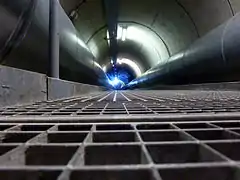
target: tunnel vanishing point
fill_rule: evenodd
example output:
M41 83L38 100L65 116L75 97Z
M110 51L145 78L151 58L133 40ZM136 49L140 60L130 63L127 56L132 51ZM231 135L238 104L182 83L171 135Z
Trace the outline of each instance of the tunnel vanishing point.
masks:
M165 180L240 180L240 27L240 0L64 0L0 0L0 179L13 180Z

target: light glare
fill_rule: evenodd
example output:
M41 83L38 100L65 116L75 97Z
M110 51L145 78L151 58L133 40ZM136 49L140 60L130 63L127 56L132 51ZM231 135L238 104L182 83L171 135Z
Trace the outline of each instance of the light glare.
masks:
M120 88L124 87L124 85L125 85L123 81L122 81L116 77L115 77L111 80L110 78L109 80L109 84L111 84L112 85L114 89L122 89Z
M141 70L137 64L133 61L129 59L123 58L121 59L117 59L117 63L121 65L121 64L125 64L129 66L133 69L137 76L137 77L141 76L142 73Z
M122 41L126 41L127 35L127 29L125 27L122 32Z

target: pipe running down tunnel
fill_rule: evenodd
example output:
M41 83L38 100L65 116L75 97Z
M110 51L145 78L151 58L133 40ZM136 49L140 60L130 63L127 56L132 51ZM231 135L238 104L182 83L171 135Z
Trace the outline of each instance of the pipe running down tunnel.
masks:
M117 77L124 84L125 88L146 87L164 84L187 84L211 82L239 81L238 44L238 28L240 4L238 0L214 0L210 2L206 0L195 2L188 0L150 0L147 4L144 0L139 2L124 0L119 0L108 8L108 1L96 0L61 0L57 3L59 36L60 78L80 82L91 84L106 85ZM48 44L49 28L49 4L42 0L23 0L16 2L1 0L1 17L0 22L7 25L1 30L0 43L1 64L28 70L44 73L48 72L49 62Z
M160 64L152 68L140 77L134 80L128 85L129 87L145 85L153 83L178 84L187 84L213 82L219 82L224 81L224 78L235 78L231 75L239 71L240 66L239 62L240 52L239 53L240 40L236 37L240 37L240 14L237 14L227 22L217 28L213 30L203 37L194 42L190 47L185 50L181 52L176 54L170 58L166 64Z

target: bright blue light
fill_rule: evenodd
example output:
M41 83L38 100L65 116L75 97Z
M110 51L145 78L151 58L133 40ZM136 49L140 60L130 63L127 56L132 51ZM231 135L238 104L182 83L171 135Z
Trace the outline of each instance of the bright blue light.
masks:
M134 78L132 72L127 68L123 66L119 66L115 65L115 66L107 71L108 81L112 88L117 90L124 89L124 86L127 84Z
M109 82L114 86L118 85L120 82L121 81L117 78L115 78Z
M122 89L124 86L125 85L123 81L122 81L116 77L112 78L109 78L109 84L111 84L114 89Z

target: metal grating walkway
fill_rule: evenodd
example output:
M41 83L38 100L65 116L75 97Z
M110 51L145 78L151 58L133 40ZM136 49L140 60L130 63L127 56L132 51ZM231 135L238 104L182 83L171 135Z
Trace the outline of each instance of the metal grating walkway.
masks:
M48 116L86 116L93 115L91 116L102 115L138 115L142 114L147 115L154 115L175 114L179 115L188 114L219 113L240 112L240 92L232 92L204 91L200 92L196 91L154 91L120 92L114 91L112 92L107 92L89 95L80 97L49 102L38 102L34 104L22 106L11 107L0 109L0 115L5 116Z
M194 91L131 91L129 92L106 92L79 97L50 102L39 102L29 105L10 107L1 109L0 124L1 141L0 146L0 179L39 180L122 180L129 179L148 180L240 180L240 92Z

